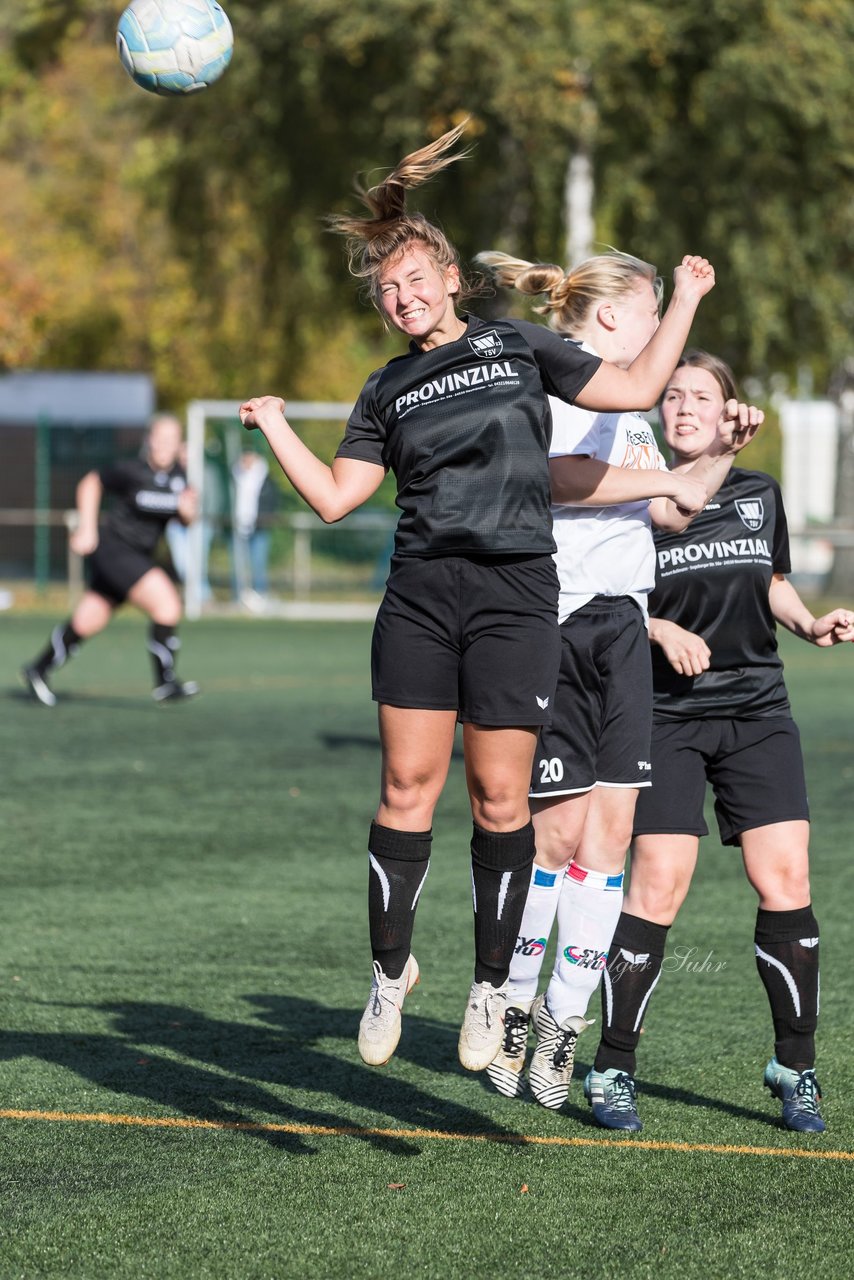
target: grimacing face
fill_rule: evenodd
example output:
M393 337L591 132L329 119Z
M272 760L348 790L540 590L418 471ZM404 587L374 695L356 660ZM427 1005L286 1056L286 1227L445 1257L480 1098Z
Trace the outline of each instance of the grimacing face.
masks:
M414 243L398 258L392 260L382 271L379 282L379 295L382 309L394 327L418 343L425 339L454 315L453 295L459 291L459 273L454 265L442 272L426 248Z
M660 410L661 422L665 441L674 454L681 458L692 459L702 455L715 438L725 402L722 390L716 379L708 370L686 365L678 368L670 378L661 401Z

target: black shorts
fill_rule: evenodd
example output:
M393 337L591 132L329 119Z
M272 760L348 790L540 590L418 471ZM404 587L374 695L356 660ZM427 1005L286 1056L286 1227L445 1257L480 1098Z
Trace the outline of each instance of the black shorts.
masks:
M703 816L706 782L711 783L715 798L715 811L721 843L736 846L743 831L782 822L810 819L799 733L792 718L781 718L735 721L719 719L655 722L653 727L652 758L655 774L654 787L640 794L635 814L634 835L673 834L708 835L708 828Z
M648 633L641 610L632 598L597 596L572 614L560 627L562 640L560 671L551 725L541 730L533 771L530 796L551 797L585 792L597 785L621 788L650 787L651 772L652 678Z
M102 596L115 605L123 603L129 592L145 573L157 567L152 557L131 546L108 532L101 532L97 549L86 559L86 573L89 589Z
M417 557L393 556L385 597L377 614L372 643L372 688L375 701L391 706L436 710L456 710L460 721L493 727L538 726L547 723L554 698L561 642L557 622L558 581L551 554L492 558L468 556Z

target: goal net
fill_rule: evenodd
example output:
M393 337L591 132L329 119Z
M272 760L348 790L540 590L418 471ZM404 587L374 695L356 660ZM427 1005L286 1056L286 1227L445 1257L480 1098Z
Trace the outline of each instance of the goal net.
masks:
M287 597L269 601L264 612L293 617L359 618L373 616L396 521L393 512L379 510L353 513L340 525L327 526L301 503L299 508L275 517L275 526L289 530L290 562ZM204 513L211 507L206 487L213 484L207 451L215 438L221 451L227 495L223 517L219 518L229 543L232 586L237 597L251 596L248 559L234 531L233 489L230 480L242 449L264 443L260 433L246 433L239 421L239 402L226 400L194 400L187 405L187 467L189 481L199 495L200 510ZM187 529L184 577L186 614L190 618L200 617L205 602L207 553L210 542L210 519L201 518ZM325 430L339 440L352 407L349 403L288 401L287 418L304 436ZM318 565L331 557L345 568L350 576L325 592Z

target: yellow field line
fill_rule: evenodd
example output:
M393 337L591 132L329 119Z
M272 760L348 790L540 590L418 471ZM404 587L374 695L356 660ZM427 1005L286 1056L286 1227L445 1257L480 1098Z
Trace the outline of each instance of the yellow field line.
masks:
M847 1161L854 1160L854 1152L845 1151L672 1142L627 1138L621 1140L572 1136L548 1136L490 1133L463 1133L416 1129L373 1128L352 1126L325 1126L290 1123L258 1122L234 1122L177 1117L149 1117L110 1113L75 1113L59 1111L0 1109L0 1119L42 1121L164 1128L283 1133L299 1136L333 1137L390 1138L401 1140L430 1140L549 1146L639 1149L648 1151L701 1152L726 1155L764 1156Z

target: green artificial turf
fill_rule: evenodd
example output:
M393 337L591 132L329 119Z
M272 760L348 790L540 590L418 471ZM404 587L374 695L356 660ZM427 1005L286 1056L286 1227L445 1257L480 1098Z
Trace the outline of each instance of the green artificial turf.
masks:
M564 1115L501 1098L458 1067L455 1044L472 968L467 803L458 759L436 817L433 866L419 909L415 946L424 978L407 1002L401 1046L390 1066L377 1072L360 1064L354 1037L371 978L366 922L366 835L376 798L379 756L368 682L369 626L214 619L183 627L182 674L200 680L204 694L191 704L157 707L150 701L143 623L129 614L91 644L54 680L61 702L50 712L28 701L16 686L16 668L41 644L53 618L5 616L1 630L3 771L0 876L0 1169L0 1277L585 1277L840 1277L850 1273L851 1160L813 1160L785 1152L854 1152L854 1069L850 1049L851 971L850 808L854 779L851 650L824 653L784 637L789 684L804 742L813 813L813 890L822 930L823 981L819 1060L829 1132L814 1138L786 1133L760 1078L772 1048L770 1020L751 951L755 902L736 853L707 838L691 895L669 937L671 964L650 1005L638 1064L643 1134L621 1138L593 1127L579 1084L595 1048L595 1029L579 1044L577 1079ZM524 1138L583 1140L584 1145L538 1144Z

